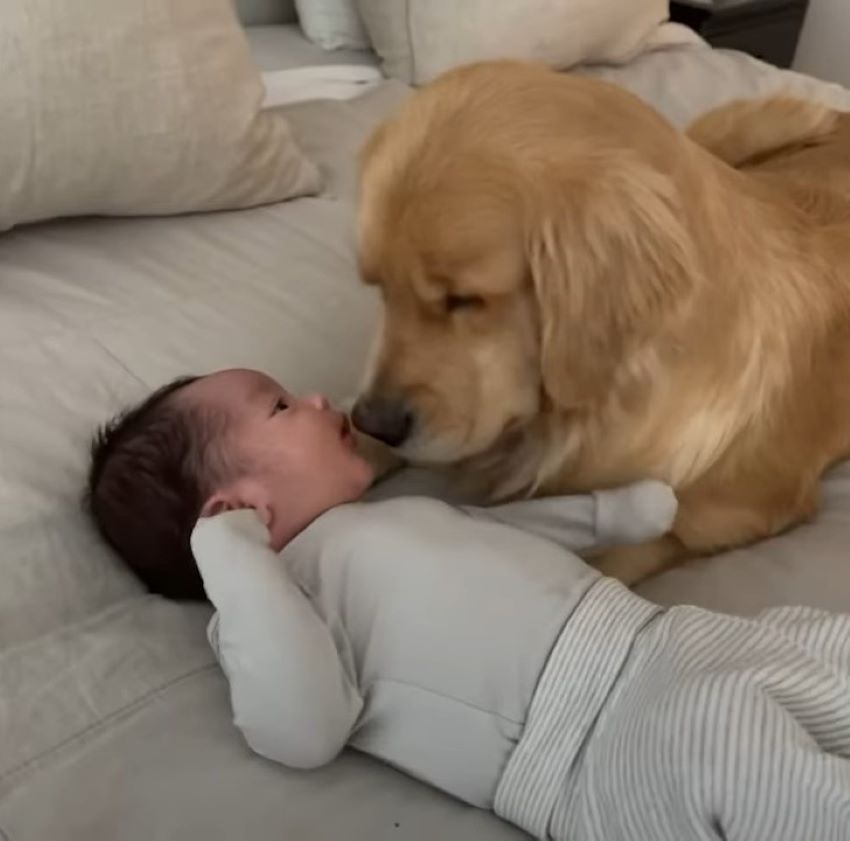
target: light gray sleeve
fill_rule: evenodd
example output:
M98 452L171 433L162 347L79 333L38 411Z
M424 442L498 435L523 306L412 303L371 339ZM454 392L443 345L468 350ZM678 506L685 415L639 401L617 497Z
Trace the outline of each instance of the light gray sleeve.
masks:
M514 502L486 508L464 506L463 510L477 518L492 519L538 535L553 541L574 553L594 548L644 542L660 536L671 529L677 510L678 504L674 493L668 485L651 479L617 489L580 495L548 497Z
M228 679L235 722L253 751L293 768L315 768L330 762L344 748L363 705L354 680L346 671L329 630L303 592L290 577L280 557L268 547L268 533L253 510L241 510L201 519L192 534L192 547L208 596L218 611L208 627L208 637Z

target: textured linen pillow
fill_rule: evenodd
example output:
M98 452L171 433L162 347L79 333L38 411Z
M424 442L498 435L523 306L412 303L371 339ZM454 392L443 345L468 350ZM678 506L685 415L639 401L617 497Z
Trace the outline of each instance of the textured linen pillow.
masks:
M0 33L0 111L3 115L3 141L0 147L0 231L16 224L62 216L163 214L243 208L316 192L320 186L319 170L299 151L281 114L260 111L265 91L230 0L11 0L3 0Z
M369 37L363 25L355 0L295 0L301 28L310 40L327 50L342 49L366 49L370 47Z
M411 84L422 84L454 66L472 61L506 58L540 61L560 70L581 63L618 63L634 57L668 15L668 0L481 0L358 0L358 7L374 48L381 57L385 74Z

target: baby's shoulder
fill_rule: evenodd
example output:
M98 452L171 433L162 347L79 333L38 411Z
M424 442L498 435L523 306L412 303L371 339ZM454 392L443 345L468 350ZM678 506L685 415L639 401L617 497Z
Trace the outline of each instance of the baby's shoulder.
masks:
M456 522L467 517L462 509L445 501L425 496L414 496L410 495L391 498L375 501L362 501L337 507L320 518L333 528L343 527L354 530L371 530L376 528L397 529L421 528L439 522Z

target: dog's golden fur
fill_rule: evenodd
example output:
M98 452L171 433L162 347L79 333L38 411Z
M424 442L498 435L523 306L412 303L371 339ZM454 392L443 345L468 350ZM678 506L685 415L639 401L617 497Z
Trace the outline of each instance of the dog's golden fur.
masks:
M650 545L617 548L596 560L603 570L631 584L689 556L702 555L776 534L814 513L819 475L850 450L850 118L821 106L786 98L737 103L707 114L682 134L640 100L616 86L516 62L491 62L454 70L413 96L372 138L363 153L359 221L359 259L365 280L379 286L385 301L385 319L366 391L403 400L413 416L412 432L400 451L414 460L458 464L486 482L495 497L589 490L653 476L673 484L681 502L673 532Z

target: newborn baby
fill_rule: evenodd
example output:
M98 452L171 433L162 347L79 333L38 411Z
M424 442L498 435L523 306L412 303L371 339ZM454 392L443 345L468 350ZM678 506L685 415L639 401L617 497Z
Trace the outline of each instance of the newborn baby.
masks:
M850 780L850 618L801 609L779 610L749 621L685 607L664 611L587 566L572 552L600 545L644 540L667 531L677 508L670 488L653 482L591 495L519 502L488 509L457 507L420 497L358 502L373 480L373 467L360 455L346 418L318 397L297 398L259 372L233 370L171 384L107 427L95 443L89 490L92 511L103 534L152 590L179 598L207 595L216 608L208 634L230 684L235 722L254 751L292 767L311 768L330 762L347 743L476 806L488 808L539 838L580 839L847 839Z

